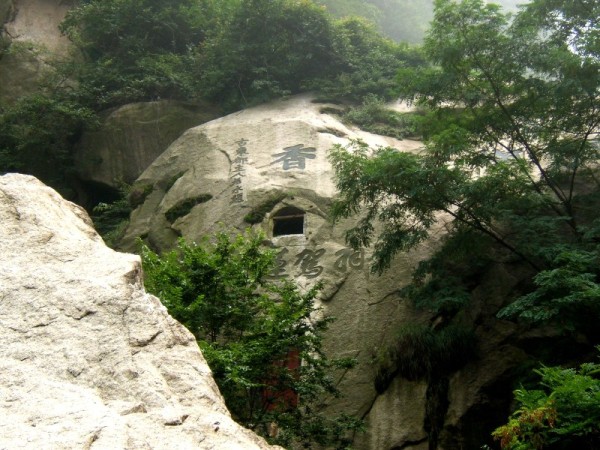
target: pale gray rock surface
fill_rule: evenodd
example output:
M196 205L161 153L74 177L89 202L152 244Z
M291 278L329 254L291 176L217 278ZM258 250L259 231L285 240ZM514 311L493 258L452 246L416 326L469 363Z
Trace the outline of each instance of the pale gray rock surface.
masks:
M31 43L42 46L49 51L56 54L65 54L71 47L70 41L66 37L62 35L58 27L64 18L67 12L73 5L73 0L12 0L14 12L10 21L6 24L6 28L12 40Z
M380 449L399 448L411 450L428 450L428 438L423 426L425 419L425 408L419 407L425 404L426 398L427 383L423 381L410 381L400 378L396 378L384 394L377 397L366 420L366 434L357 436L355 444L356 448L373 449Z
M128 104L105 113L99 130L84 132L75 155L75 168L78 175L82 180L95 182L118 189L122 183L130 184L177 138L186 130L218 117L218 110L208 105L189 105L181 102L166 100Z
M62 58L72 49L72 45L68 39L62 35L58 27L73 4L71 0L0 0L0 19L6 20L2 30L2 35L5 44L10 43L7 53L0 56L0 102L12 103L20 97L37 91L45 80L51 70L48 64L50 61Z
M221 229L242 230L251 225L243 220L248 214L261 211L265 216L252 226L265 232L268 244L280 250L280 275L292 278L302 286L310 286L320 279L324 284L320 302L324 313L336 317L326 336L326 350L331 357L357 357L358 367L336 375L338 384L344 395L342 399L326 399L330 413L346 412L365 419L371 425L370 413L376 414L379 425L356 449L386 449L398 444L404 435L407 440L424 437L422 418L425 408L423 395L406 395L413 402L408 411L421 411L414 419L401 425L386 420L381 406L374 406L377 396L373 381L377 368L378 353L394 338L399 325L426 320L427 314L415 312L409 302L402 299L397 291L410 282L413 268L436 244L434 240L409 253L397 256L392 268L381 277L371 274L369 267L370 251L355 253L345 245L344 234L355 218L333 224L330 219L329 210L336 191L333 180L333 171L326 155L334 144L347 145L351 139L362 139L373 146L393 146L402 151L419 151L421 142L407 140L401 141L360 131L341 122L338 117L324 112L336 106L314 103L307 94L238 112L188 130L163 153L135 182L134 191L142 203L134 212L123 243L124 248L133 249L135 238L141 236L155 249L169 249L180 235L194 242ZM299 233L278 235L275 229L276 217L287 207L297 208L303 215ZM402 430L392 432L398 425ZM391 404L389 399L380 404Z
M171 246L179 235L196 240L207 234L215 231L215 225L220 222L242 229L249 225L243 220L247 214L277 198L283 197L282 201L268 209L262 228L272 237L270 213L276 212L282 205L291 205L307 211L307 230L301 243L319 243L335 232L328 221L328 208L336 192L333 180L333 170L327 158L328 151L335 144L347 145L351 139L361 139L373 146L393 146L403 151L417 151L422 145L419 141L401 140L370 134L343 124L337 117L320 112L329 105L313 103L311 95L301 95L234 113L191 129L182 135L141 174L133 187L146 193L145 202L135 211L123 245L131 247L136 236L147 236L153 245L161 249ZM209 198L182 212L166 217L167 212L183 202ZM316 236L322 228L328 234Z
M0 30L4 27L4 23L8 21L12 14L14 9L13 4L13 0L0 0Z
M106 247L94 230L85 212L30 176L8 174L0 178L0 361L0 449L272 449L256 435L233 422L192 335L169 315L158 299L146 293L142 285L140 259L134 255L118 253Z

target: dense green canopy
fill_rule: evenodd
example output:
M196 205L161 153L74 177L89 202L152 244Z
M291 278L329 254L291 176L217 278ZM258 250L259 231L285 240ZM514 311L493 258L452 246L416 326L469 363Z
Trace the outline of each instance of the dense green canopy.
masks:
M437 252L418 266L412 285L402 290L409 299L438 313L438 323L460 322L461 311L471 306L472 291L482 276L501 263L521 281L498 312L498 317L536 326L551 326L555 333L590 350L600 342L597 324L600 317L600 224L596 212L600 204L599 162L600 142L600 3L594 1L533 0L513 16L481 0L436 0L434 22L425 39L424 52L430 63L426 68L401 70L398 79L402 97L426 111L424 149L418 153L403 153L391 148L371 149L358 141L349 148L337 147L330 152L340 194L333 213L338 218L357 215L357 224L346 236L352 246L374 246L374 270L380 273L389 267L395 254L411 249L427 239L442 217L448 232ZM520 408L508 425L495 432L504 447L514 449L553 448L595 448L599 442L597 365L588 365L580 374L555 368L540 371L544 389L515 391ZM392 361L382 368L380 382L404 363L406 356L394 348L389 351ZM412 342L423 342L423 332L411 335ZM430 428L430 442L437 440L436 428Z
M76 49L71 58L51 62L45 80L38 93L18 99L15 104L0 105L0 173L16 170L36 175L72 199L73 147L82 131L96 125L95 113L131 102L171 99L189 102L210 101L228 112L271 99L308 90L321 91L331 97L360 100L369 93L389 99L393 94L393 80L399 67L421 63L418 51L383 38L372 25L361 19L334 20L325 9L309 0L88 0L71 9L60 26L61 31L72 41ZM1 52L16 51L16 45ZM40 162L49 159L54 163L49 165Z
M278 280L270 275L276 267L275 252L262 246L264 235L248 233L233 238L222 232L201 245L189 244L180 239L177 249L159 256L144 245L141 250L146 288L159 297L171 315L185 325L196 337L229 408L236 420L276 444L297 448L318 448L322 445L337 448L347 448L349 432L361 428L361 421L347 415L328 417L321 412L328 399L339 394L331 374L332 367L349 369L355 362L349 358L329 359L323 351L323 333L332 319L328 317L317 318L319 313L314 301L320 289L319 284L303 292L294 282Z
M594 249L595 224L590 209L598 189L595 179L598 157L600 62L598 55L598 29L590 24L590 17L598 17L599 7L595 2L581 2L577 9L564 2L535 1L513 18L503 13L497 6L477 0L453 1L441 0L436 2L435 22L426 39L424 49L432 64L428 69L402 70L399 79L403 97L430 110L425 151L419 154L400 153L390 148L371 150L359 143L349 151L338 148L331 153L341 195L334 212L339 218L362 210L367 214L347 236L353 245L368 245L375 241L376 271L385 270L396 252L408 249L424 240L441 212L453 218L452 237L475 233L526 262L537 272L572 260L564 253L566 244L581 257ZM548 318L563 312L558 304L543 313ZM376 234L373 224L379 218L383 230Z

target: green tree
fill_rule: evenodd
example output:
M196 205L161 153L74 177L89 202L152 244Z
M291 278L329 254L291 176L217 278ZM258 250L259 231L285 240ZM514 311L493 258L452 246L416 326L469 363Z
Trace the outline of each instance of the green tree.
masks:
M318 410L327 397L339 395L330 372L334 368L349 368L353 361L346 359L334 360L327 358L322 349L322 333L332 318L319 318L319 309L315 307L315 298L320 290L318 285L303 293L292 281L274 282L269 276L275 265L274 251L262 247L263 236L251 233L231 238L225 233L219 233L213 241L197 247L180 240L178 248L159 257L146 246L141 247L147 290L159 296L171 314L195 335L230 410L237 421L281 445L301 444L307 449L316 444L343 446L347 443L345 433L360 426L359 422L350 417L325 418Z
M385 38L366 20L351 18L335 21L330 18L325 9L308 0L241 0L230 4L220 14L221 19L203 44L200 53L199 74L203 91L210 99L233 109L284 95L297 93L308 89L318 91L331 98L343 98L360 101L369 93L390 99L393 95L395 73L401 67L419 64L422 60L418 51Z
M437 0L433 25L425 41L424 50L431 63L429 69L402 69L399 81L403 97L431 110L424 129L428 129L424 151L418 154L401 153L389 148L372 150L357 142L350 151L337 147L331 153L340 195L333 214L339 219L363 210L364 214L359 223L346 237L355 246L375 244L375 271L385 270L396 252L407 250L427 238L440 213L450 216L453 225L448 238L495 246L494 258L510 255L528 263L539 287L545 283L545 291L520 303L527 310L534 301L542 315L521 314L524 309L513 306L510 315L535 320L558 319L567 308L579 308L579 319L584 311L598 316L597 268L593 262L572 264L564 274L586 291L585 300L570 298L548 285L558 281L550 272L565 263L565 250L571 261L597 255L596 234L592 211L599 191L595 175L599 149L597 136L600 119L600 69L598 29L592 23L600 12L597 2L569 2L537 0L523 8L514 18L502 13L498 6L477 0L454 1ZM421 282L443 265L426 262L419 274ZM461 258L460 246L449 244ZM373 226L378 219L380 228Z
M32 174L59 190L64 197L73 198L74 194L70 188L74 170L73 148L83 130L94 126L97 120L93 111L62 95L41 93L21 98L12 105L0 106L0 174L11 172L19 172Z
M577 336L589 345L598 343L597 323L600 316L600 256L597 211L600 189L597 179L600 123L600 32L597 25L600 3L593 1L533 0L513 16L503 13L498 6L479 0L436 0L434 21L423 46L429 67L401 69L398 80L402 97L430 111L421 124L425 134L425 148L417 153L403 153L391 148L371 149L359 141L348 148L335 147L330 154L340 195L332 211L337 219L360 213L357 225L346 234L353 247L374 245L374 271L381 272L388 268L395 254L412 248L427 239L440 217L445 217L447 233L440 249L416 268L413 284L402 291L419 305L433 309L447 320L470 302L470 292L478 278L494 262L516 263L522 278L520 296L505 299L507 306L499 311L500 318L523 320L533 325L551 324L565 336ZM568 369L550 368L540 370L549 389L543 394L528 392L517 398L523 406L508 426L497 433L509 448L536 448L551 443L551 448L573 448L570 443L597 438L597 430L586 421L588 416L597 422L597 379L575 377ZM561 397L557 392L568 387L572 392ZM585 397L581 411L576 404Z
M299 92L304 81L326 74L330 66L329 61L332 54L332 28L328 17L324 10L308 0L240 0L234 7L226 10L226 17L222 17L220 26L215 28L202 47L200 62L200 73L203 89L209 98L233 108L267 100L274 97Z
M82 101L99 109L135 101L169 98L188 99L197 96L194 77L195 49L204 38L213 9L209 0L90 0L70 10L59 28L75 44L82 54L83 61L78 58L65 68L79 81L78 93Z
M395 78L399 69L422 65L424 61L419 49L405 44L396 43L382 36L371 23L363 19L352 17L334 21L334 36L332 44L332 52L329 60L330 70L327 77L320 77L308 85L329 97L338 99L342 98L361 103L367 95L376 95L387 100L397 97L397 85Z
M539 389L518 389L514 393L518 408L507 424L496 429L493 434L494 438L499 441L503 449L519 450L556 449L596 449L600 444L600 365L596 363L584 363L578 370L555 367L544 367L535 371L540 376Z

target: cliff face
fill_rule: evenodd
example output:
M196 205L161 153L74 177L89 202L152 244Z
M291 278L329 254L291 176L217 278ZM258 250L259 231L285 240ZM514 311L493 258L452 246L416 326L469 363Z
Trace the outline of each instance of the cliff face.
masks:
M373 383L379 349L387 347L401 324L428 322L428 313L414 311L410 303L402 300L397 290L409 283L415 263L427 255L435 244L434 240L395 260L393 268L380 277L370 274L370 250L355 252L345 244L344 234L356 218L334 224L329 220L329 210L336 192L333 180L333 170L327 158L328 150L335 144L345 145L359 137L374 146L394 146L403 151L417 151L422 143L408 140L399 141L349 128L335 116L324 112L335 106L314 103L310 96L302 95L238 112L188 130L145 170L133 186L133 194L140 205L133 213L122 246L133 249L135 237L142 236L155 248L168 249L180 235L193 242L224 227L241 230L253 226L266 234L269 245L279 250L278 277L292 279L302 286L312 286L318 279L324 282L320 305L325 313L336 318L326 336L327 351L331 355L357 357L358 367L336 375L344 399L326 401L331 412L343 411L366 419L375 435L359 438L357 449L383 449L408 441L424 442L426 435L424 428L424 384L408 383L393 392L403 394L397 398L391 393L388 400L375 406L378 396ZM398 401L411 403L393 422L385 409Z
M158 299L143 292L139 257L109 250L94 230L85 212L30 176L10 174L0 177L0 324L0 448L93 449L271 449L261 438L232 421L192 334L170 317Z
M102 114L101 125L98 129L84 133L75 153L75 164L77 175L82 181L116 189L120 188L122 183L130 184L177 138L188 129L219 117L217 109L208 105L192 105L170 100L158 100L160 101L134 103L110 110Z
M395 343L400 329L416 325L434 328L443 318L426 311L417 311L400 293L400 289L410 283L415 265L430 254L444 234L444 220L441 216L432 239L410 252L397 255L391 268L379 277L370 272L370 248L355 252L345 244L345 233L358 218L354 217L333 224L329 218L329 211L336 192L327 153L334 144L345 145L358 137L373 146L392 146L405 153L419 151L421 142L407 140L401 141L365 133L347 126L330 113L335 106L314 103L310 96L302 95L238 112L188 130L151 164L134 184L132 194L138 206L133 213L122 244L124 248L134 248L134 239L141 236L156 249L169 249L180 235L190 241L196 241L221 229L240 230L252 226L266 233L267 244L279 250L277 276L292 279L302 286L312 286L318 279L324 282L320 305L325 313L336 318L327 333L326 350L330 355L356 357L357 368L335 375L344 398L329 400L327 408L333 412L345 412L364 419L367 432L356 436L354 446L364 450L442 448L447 449L476 448L490 441L490 432L507 417L515 371L528 357L523 342L541 338L495 317L506 298L510 298L522 278L519 267L506 267L500 264L481 277L468 307L456 319L463 327L473 330L480 349L461 370L435 375L435 380L410 380L397 376L383 392L377 392L374 384L384 350ZM429 440L434 433L437 445Z
M0 51L4 46L8 50L0 55L0 102L12 103L18 98L36 91L48 73L48 65L52 60L63 57L72 48L67 38L61 35L58 26L72 5L72 1L48 0L0 0L0 22L1 36Z

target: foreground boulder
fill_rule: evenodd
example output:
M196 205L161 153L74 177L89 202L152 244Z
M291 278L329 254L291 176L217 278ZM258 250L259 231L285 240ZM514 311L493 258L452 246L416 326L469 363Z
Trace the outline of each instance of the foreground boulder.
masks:
M117 253L107 248L94 230L85 212L30 176L10 174L0 177L0 425L0 448L21 449L197 449L261 449L272 448L253 433L233 422L192 335L169 315L157 298L146 293L142 286L140 261L137 256Z

